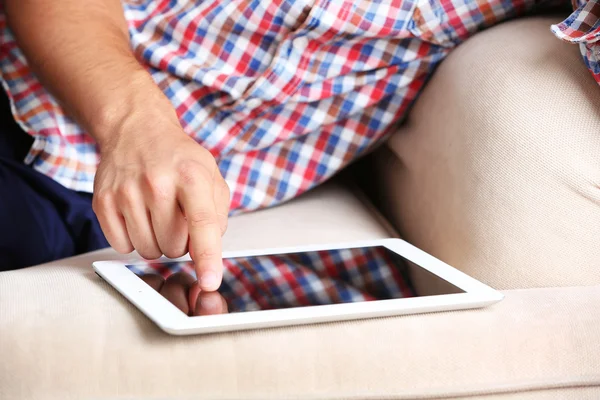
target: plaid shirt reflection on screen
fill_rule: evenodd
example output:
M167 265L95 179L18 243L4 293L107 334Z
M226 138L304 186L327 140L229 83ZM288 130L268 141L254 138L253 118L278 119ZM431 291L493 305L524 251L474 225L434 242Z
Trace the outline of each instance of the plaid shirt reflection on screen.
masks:
M227 302L231 311L248 311L316 305L410 297L414 295L405 266L393 256L383 247L374 247L323 251L307 253L224 259L224 269L223 282L219 291ZM155 273L167 278L173 273L184 272L196 277L192 262L144 263L136 263L127 266L136 274Z

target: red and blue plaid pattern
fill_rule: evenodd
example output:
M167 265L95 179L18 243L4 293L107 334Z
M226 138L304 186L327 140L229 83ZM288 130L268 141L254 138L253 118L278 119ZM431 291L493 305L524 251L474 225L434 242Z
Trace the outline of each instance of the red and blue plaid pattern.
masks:
M227 303L230 312L263 310L304 306L334 304L361 301L382 300L415 296L409 284L408 271L404 259L383 247L371 247L290 254L224 259L224 268L223 281L219 291ZM128 267L135 274L159 274L165 279L176 272L183 272L196 277L192 262L131 263Z
M596 0L573 0L572 4L575 11L566 19L560 23L552 26L552 30L558 38L571 43L579 44L581 53L588 68L593 75L596 81L600 84L600 45L598 42L600 39L600 1Z
M232 212L246 211L277 204L294 197L326 180L350 162L373 148L404 116L433 70L456 45L481 29L532 10L543 1L523 0L334 0L200 0L178 1L156 0L123 0L133 51L172 103L186 132L213 153L232 192ZM0 75L13 104L15 118L36 140L25 161L67 187L75 190L91 192L98 159L94 141L80 127L67 117L55 100L34 77L0 11Z

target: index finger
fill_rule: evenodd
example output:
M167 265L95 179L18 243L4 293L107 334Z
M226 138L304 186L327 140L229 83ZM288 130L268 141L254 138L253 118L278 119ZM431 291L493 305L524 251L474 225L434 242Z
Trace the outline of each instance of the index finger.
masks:
M221 229L213 198L213 189L210 181L206 181L206 184L200 184L196 181L180 188L178 196L180 204L183 208L188 225L190 254L194 263L201 290L212 291L218 289L222 279L222 272Z

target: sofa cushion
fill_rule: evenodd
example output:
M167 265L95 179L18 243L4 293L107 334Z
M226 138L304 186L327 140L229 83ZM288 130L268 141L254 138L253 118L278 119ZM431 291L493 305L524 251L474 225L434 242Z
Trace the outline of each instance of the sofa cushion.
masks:
M370 182L376 180L380 207L405 239L472 276L497 288L589 285L600 284L600 88L588 72L576 47L557 40L549 31L549 26L561 18L537 17L505 23L478 34L454 50L437 70L404 124L385 146L371 158L376 168L368 174Z
M228 228L224 237L223 250L238 250L271 247L279 247L364 240L391 237L397 237L397 233L353 184L345 180L334 180L292 201L276 207L237 216L230 218Z
M600 395L597 360L600 355L600 288L543 289L506 292L506 300L488 309L430 314L187 337L170 336L164 333L93 272L90 266L94 260L123 257L106 250L22 270L0 273L0 399L27 399L138 398L151 399L276 399L288 397L311 399L373 398L424 398L492 394L506 396L516 393L532 398L566 398L583 394ZM333 240L350 240L389 236L388 232L349 190L340 185L329 185L284 206L267 211L231 220L227 249Z
M282 398L325 399L437 398L448 396L524 393L531 399L597 398L600 394L600 329L600 287L539 289L507 291L505 300L492 307L478 310L439 313L199 336L179 337L166 335L114 290L91 272L89 265L97 254L0 275L0 399L80 399L84 398L205 399L278 399ZM584 389L594 396L576 398Z

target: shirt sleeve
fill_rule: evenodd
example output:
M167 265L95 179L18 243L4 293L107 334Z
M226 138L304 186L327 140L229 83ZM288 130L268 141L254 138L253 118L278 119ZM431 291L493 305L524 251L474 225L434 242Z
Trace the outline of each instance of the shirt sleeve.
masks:
M560 39L573 44L578 44L586 65L596 80L600 85L600 0L573 0L573 7L575 11L567 18L563 21L551 27L552 32Z

